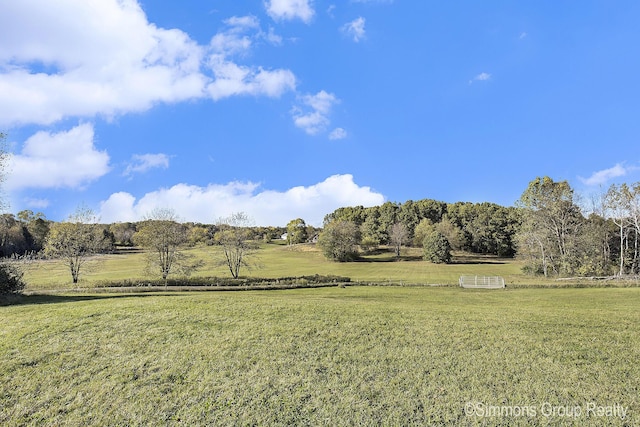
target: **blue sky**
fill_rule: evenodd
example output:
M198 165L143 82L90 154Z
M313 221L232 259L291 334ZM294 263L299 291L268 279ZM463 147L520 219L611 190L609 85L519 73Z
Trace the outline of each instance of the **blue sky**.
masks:
M317 0L203 0L183 2L152 0L0 0L0 126L13 154L4 188L12 212L27 209L44 212L49 219L62 220L80 205L92 207L105 222L140 220L155 207L172 207L183 220L210 223L235 211L245 211L260 225L281 225L298 216L317 226L336 207L431 198L444 201L494 202L510 207L536 175L567 181L584 196L606 189L611 183L640 181L640 52L640 3L595 1L573 2L542 1L448 2L392 0L325 1Z

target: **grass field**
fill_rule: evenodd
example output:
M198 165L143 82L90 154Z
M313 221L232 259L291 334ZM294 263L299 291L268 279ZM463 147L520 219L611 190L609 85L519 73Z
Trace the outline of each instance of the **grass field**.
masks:
M312 245L299 245L292 247L280 244L263 244L257 254L261 268L250 270L242 270L243 276L273 278L320 274L348 277L354 282L388 284L457 284L459 276L463 274L492 275L502 275L508 284L553 283L553 280L544 281L524 275L521 271L521 263L512 259L468 254L456 254L453 264L432 264L421 259L421 249L403 249L403 256L397 261L391 252L385 251L378 254L365 256L360 262L338 263L329 261ZM145 278L143 253L138 252L127 254L118 254L99 257L82 275L80 286L89 287L101 282ZM70 274L64 265L56 261L42 261L31 264L25 275L29 290L39 290L72 287ZM214 262L216 247L200 247L187 251L205 262L205 266L193 275L203 277L229 277L229 271L224 267L216 267Z
M476 292L457 288L355 287L285 291L176 293L136 295L64 295L23 297L23 304L0 307L0 425L12 425L537 425L640 425L640 288L601 289L519 289Z

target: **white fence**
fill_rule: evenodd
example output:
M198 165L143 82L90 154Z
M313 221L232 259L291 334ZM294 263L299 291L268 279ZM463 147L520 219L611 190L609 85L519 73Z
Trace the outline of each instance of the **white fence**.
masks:
M490 289L505 288L505 282L503 278L499 276L480 276L464 275L459 277L459 282L460 286L464 288L475 288Z

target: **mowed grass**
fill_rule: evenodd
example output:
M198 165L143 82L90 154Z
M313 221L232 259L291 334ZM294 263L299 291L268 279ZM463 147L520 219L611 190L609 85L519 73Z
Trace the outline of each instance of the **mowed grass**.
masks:
M512 259L505 259L488 256L475 256L467 254L457 254L452 265L434 264L421 259L421 250L416 248L405 248L399 261L390 251L382 251L378 254L363 256L360 262L338 263L327 260L314 245L298 245L291 247L281 244L262 244L254 258L259 268L243 269L240 274L247 277L276 278L319 274L349 277L353 282L388 284L457 284L459 276L463 274L492 275L502 275L508 283L529 283L541 280L523 275L521 271L521 263ZM144 254L138 250L127 253L97 257L82 271L80 287L89 287L109 281L136 280L144 281L146 277ZM28 284L28 290L61 289L73 287L68 269L58 260L34 262L27 268L25 278ZM217 265L216 261L220 257L219 249L215 247L198 247L185 251L204 262L204 266L194 274L194 277L231 277L227 267Z
M524 289L489 291L418 287L338 287L332 288L279 291L217 292L128 295L66 295L24 297L22 305L0 307L0 425L12 425L530 425L640 425L640 288L609 289ZM470 403L475 407L537 407L536 416L504 415L485 417L464 412ZM627 418L586 413L589 404L603 406L623 405ZM542 410L553 407L582 408L581 416L544 415Z

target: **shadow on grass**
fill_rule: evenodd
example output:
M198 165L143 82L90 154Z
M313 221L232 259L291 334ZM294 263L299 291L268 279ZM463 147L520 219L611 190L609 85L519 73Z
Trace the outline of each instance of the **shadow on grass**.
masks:
M138 293L116 294L90 294L86 295L72 294L58 295L60 294L43 294L15 295L0 297L0 306L19 305L35 305L74 302L79 302L93 300L124 298L136 298L156 296L160 295L165 296L176 296L168 292L157 292L153 293Z
M465 265L502 265L511 263L515 260L513 258L506 256L500 256L489 254L480 254L465 252L458 252L453 254L452 260L452 264Z
M414 261L420 261L424 259L420 256L414 255L401 255L399 258L394 255L390 255L385 257L369 257L365 255L354 260L354 262L371 263L384 263L391 262Z
M452 264L465 265L502 265L507 263L503 261L493 261L479 260L457 259L454 258L451 263Z
M410 262L423 261L422 254L414 254L410 255L406 254L396 257L394 251L387 248L379 248L364 253L352 262L369 263L384 263L404 261ZM477 254L465 252L454 253L451 264L466 265L503 265L509 263L511 259L485 254Z

